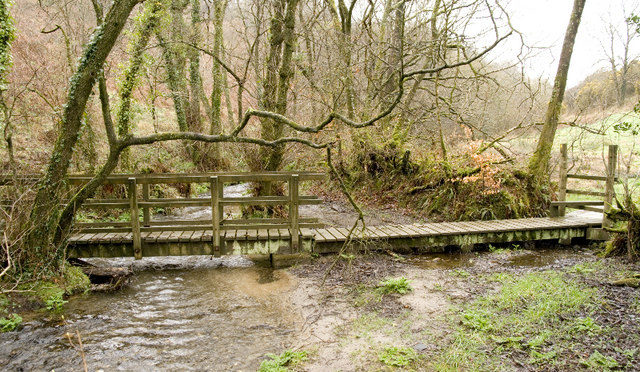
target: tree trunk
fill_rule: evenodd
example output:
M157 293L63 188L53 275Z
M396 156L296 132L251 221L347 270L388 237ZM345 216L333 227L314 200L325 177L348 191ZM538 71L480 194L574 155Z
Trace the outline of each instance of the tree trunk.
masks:
M56 253L51 244L52 238L58 224L59 211L62 191L66 183L67 174L75 145L78 139L83 114L85 110L87 101L107 57L110 53L131 12L140 0L116 0L111 7L102 25L97 28L84 50L83 56L76 71L72 77L58 136L47 168L44 177L40 180L31 213L31 221L33 228L27 237L27 246L35 253L45 257L50 257Z
M558 124L558 120L561 109L566 86L566 82L572 53L582 14L586 0L574 0L574 4L568 27L565 36L551 98L548 107L543 128L538 141L536 150L531 159L529 165L530 172L540 180L547 180L549 176L549 162L554 139Z
M279 0L274 3L274 13L272 17L270 28L270 49L267 58L266 76L263 87L263 98L260 108L280 114L286 115L287 109L287 99L289 91L289 84L293 76L292 59L296 41L295 28L295 12L299 0ZM261 170L274 171L279 169L284 155L285 146L278 146L274 148L260 148L260 169L253 170ZM261 138L270 141L283 137L285 128L282 124L271 119L266 118L261 121Z

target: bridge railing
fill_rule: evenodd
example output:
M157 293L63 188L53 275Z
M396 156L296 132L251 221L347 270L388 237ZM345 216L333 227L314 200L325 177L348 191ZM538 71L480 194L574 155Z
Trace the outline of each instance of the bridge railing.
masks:
M108 177L104 184L126 185L126 198L93 198L86 200L80 209L122 210L129 211L130 217L128 221L74 222L73 231L77 234L99 234L130 233L136 258L142 258L142 233L149 232L193 231L212 231L212 240L214 255L220 255L222 231L230 230L289 229L292 251L297 251L300 243L300 229L324 227L316 218L299 218L299 205L321 204L323 200L311 195L300 195L300 182L322 180L326 177L324 173L306 172L265 172L263 173L222 173L188 174L116 174ZM224 185L243 182L278 182L287 184L287 195L245 196L237 197L224 195ZM208 184L212 194L208 197L162 198L151 198L151 186L160 184ZM258 206L281 206L288 209L288 218L275 218L267 217L234 219L224 215L225 207L234 206ZM152 208L184 208L186 207L207 207L211 209L212 219L192 220L153 220ZM89 181L92 177L82 176L70 176L68 184L79 186ZM37 182L38 176L30 175L19 178L21 182ZM0 186L10 184L11 178L0 176Z
M616 176L618 152L618 145L609 145L608 152L605 175L586 175L582 174L568 173L568 159L567 144L562 144L560 150L560 155L558 193L558 200L551 203L550 215L555 216L564 216L566 212L566 208L571 208L595 211L603 213L603 227L611 226L611 222L607 217L606 213L611 209L613 200L615 193L614 187L619 178ZM590 181L600 183L604 182L604 191L594 191L594 189L601 189L601 187L595 187L588 190L569 188L567 186L569 179L574 179ZM568 194L596 197L601 198L601 200L577 200L567 201L566 199Z

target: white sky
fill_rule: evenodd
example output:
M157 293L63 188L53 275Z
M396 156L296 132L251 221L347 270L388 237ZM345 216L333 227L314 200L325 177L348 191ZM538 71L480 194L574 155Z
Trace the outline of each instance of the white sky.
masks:
M573 5L573 0L512 0L508 6L513 26L522 32L528 45L540 47L551 47L551 50L541 51L527 63L527 70L531 76L542 76L550 79L554 78L565 32ZM601 43L607 43L606 25L612 20L613 24L619 25L620 30L624 30L624 12L630 13L634 9L640 14L639 0L587 0L573 52L568 79L568 88L579 83L590 74L608 65ZM640 55L640 34L632 45L631 58Z

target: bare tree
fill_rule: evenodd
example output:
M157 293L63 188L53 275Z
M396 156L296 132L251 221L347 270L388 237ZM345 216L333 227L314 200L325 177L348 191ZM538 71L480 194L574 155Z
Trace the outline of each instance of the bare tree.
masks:
M565 35L562 49L551 98L548 107L543 128L538 140L536 150L529 162L529 169L531 174L542 180L548 179L549 173L549 161L557 127L565 90L567 77L574 44L586 0L574 0L573 8Z

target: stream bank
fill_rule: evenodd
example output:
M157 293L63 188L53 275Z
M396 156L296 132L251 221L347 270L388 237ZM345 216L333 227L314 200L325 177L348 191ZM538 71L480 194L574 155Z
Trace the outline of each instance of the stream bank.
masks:
M638 343L640 302L637 290L608 285L612 280L626 272L639 271L638 267L615 260L601 260L589 249L577 247L567 250L550 244L527 250L512 246L485 252L395 256L372 254L361 256L350 255L321 257L285 270L258 266L243 258L178 257L136 261L125 259L109 260L109 265L132 266L136 274L129 286L120 292L84 294L72 298L61 313L40 313L28 319L19 331L0 334L0 367L5 370L45 370L68 371L81 369L83 353L90 370L213 370L256 371L269 353L279 354L286 350L306 351L308 359L291 369L303 371L331 371L390 370L405 362L401 369L426 371L454 369L505 370L571 370L604 364L630 370L640 368L633 346ZM491 297L527 278L539 278L563 280L590 295L584 304L555 316L561 322L543 323L561 336L548 337L535 347L527 346L538 334L504 336L496 317L484 318L482 314L494 314L496 300ZM407 278L413 290L406 294L380 294L377 288L382 279ZM520 303L518 311L512 314L508 308L500 310L505 319L517 319L523 330L532 320L518 318L518 314L538 300L532 297L530 302ZM481 325L468 320L486 320L488 329L471 327ZM460 344L461 337L477 339L478 343ZM83 345L82 352L78 348L78 334ZM327 269L337 260L335 267L326 275Z

